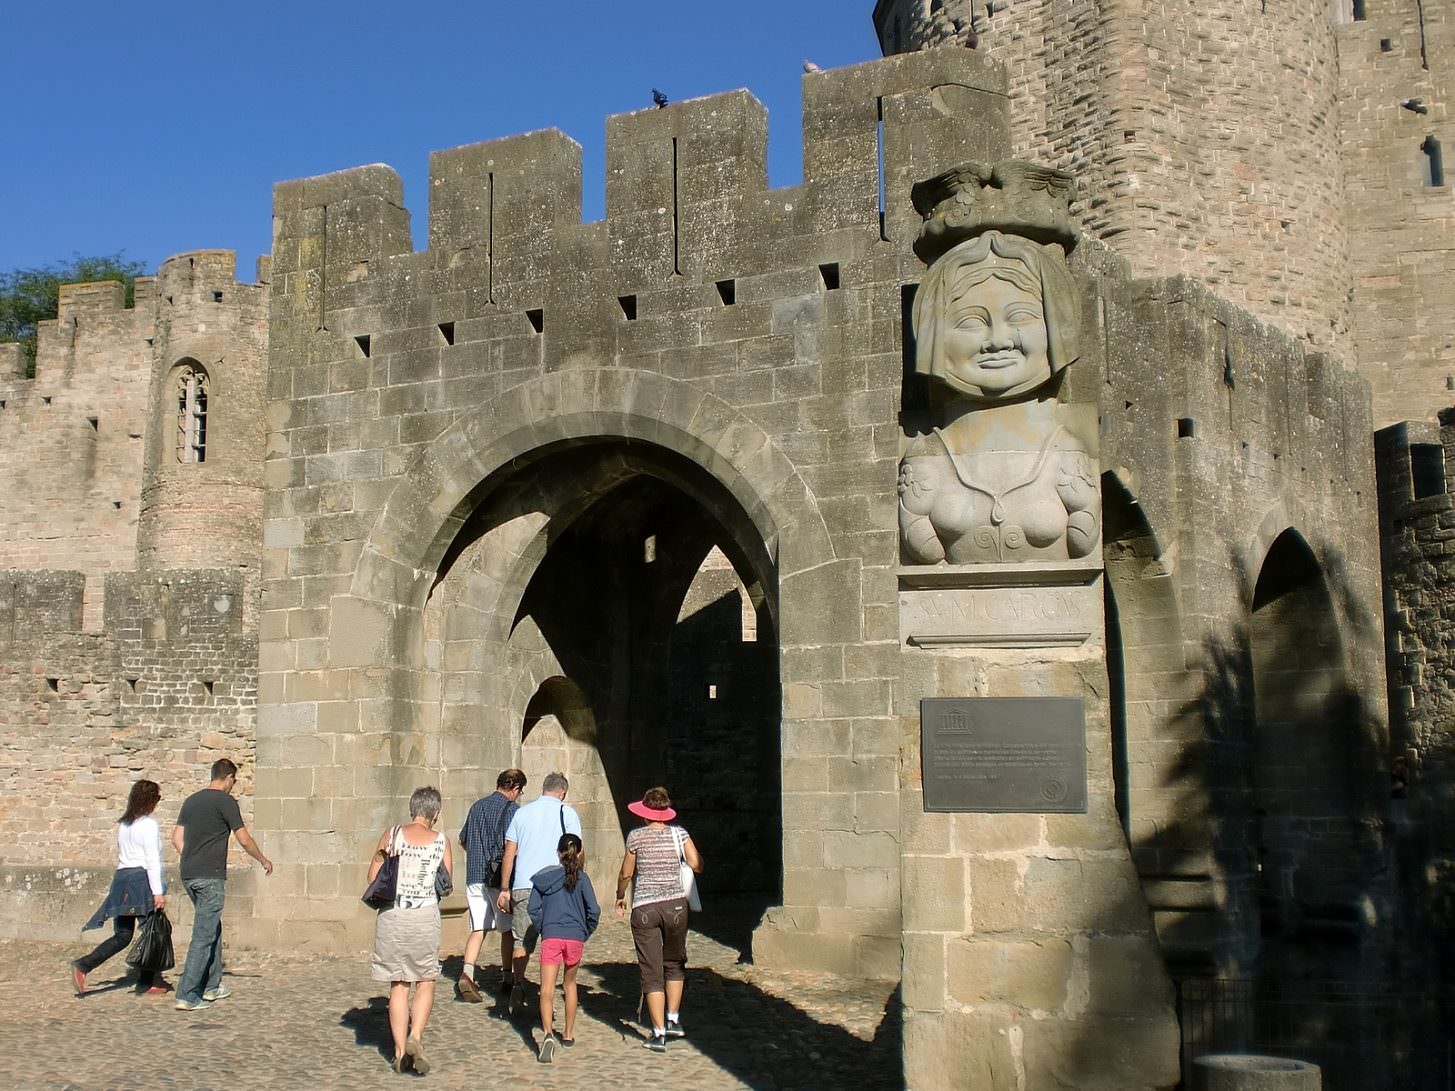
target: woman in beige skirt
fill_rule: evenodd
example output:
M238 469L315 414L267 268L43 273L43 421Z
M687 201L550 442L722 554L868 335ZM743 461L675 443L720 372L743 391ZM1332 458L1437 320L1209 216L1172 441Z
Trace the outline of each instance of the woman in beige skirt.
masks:
M432 1008L439 970L440 916L435 880L440 865L452 876L452 856L448 840L435 828L443 805L439 791L431 786L414 790L409 803L411 823L383 831L367 876L371 883L388 855L399 855L398 883L394 905L378 912L371 966L372 979L390 984L388 1011L394 1050L394 1069L401 1073L410 1068L424 1076L430 1067L422 1048L422 1036ZM411 984L415 986L413 1001L408 997Z

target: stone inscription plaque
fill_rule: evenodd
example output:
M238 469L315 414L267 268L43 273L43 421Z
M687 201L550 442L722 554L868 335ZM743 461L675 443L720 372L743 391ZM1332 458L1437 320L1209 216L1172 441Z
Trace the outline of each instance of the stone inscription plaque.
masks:
M1047 813L1086 813L1087 801L1084 710L1081 698L1038 697L1034 698L932 698L921 700L922 768L925 810L931 812Z
M1099 633L1103 600L1099 584L1082 585L915 589L900 590L901 632L906 643L916 647L1046 647L1080 645Z

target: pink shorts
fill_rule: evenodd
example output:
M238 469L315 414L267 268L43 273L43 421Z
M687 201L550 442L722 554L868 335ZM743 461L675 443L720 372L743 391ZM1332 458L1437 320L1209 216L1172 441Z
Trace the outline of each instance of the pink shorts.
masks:
M542 964L551 963L563 963L568 967L574 967L581 962L584 949L584 942L571 939L550 938L542 940L540 951L540 960Z

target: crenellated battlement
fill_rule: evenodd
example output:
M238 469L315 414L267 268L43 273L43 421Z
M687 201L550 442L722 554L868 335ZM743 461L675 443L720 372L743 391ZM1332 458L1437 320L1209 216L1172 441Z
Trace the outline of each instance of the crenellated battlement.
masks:
M680 276L697 283L759 271L772 240L842 229L865 241L905 241L919 224L906 198L912 180L976 145L995 146L1006 140L1005 77L1000 67L972 53L940 52L904 56L804 77L804 185L769 191L766 166L768 119L763 106L746 91L735 91L609 117L606 122L606 214L604 225L582 224L580 146L556 129L435 152L431 157L427 263L410 255L408 221L398 174L380 164L277 185L273 207L282 227L274 257L278 278L307 269L328 269L329 307L357 306L370 296L356 286L387 261L404 258L449 280L483 282L482 305L540 304L529 285L540 280L545 253L578 251L588 263L600 256L623 291L663 285ZM880 225L881 187L891 210L887 224ZM301 284L288 293L298 300L309 291ZM885 178L879 170L881 134ZM471 277L450 275L468 267Z

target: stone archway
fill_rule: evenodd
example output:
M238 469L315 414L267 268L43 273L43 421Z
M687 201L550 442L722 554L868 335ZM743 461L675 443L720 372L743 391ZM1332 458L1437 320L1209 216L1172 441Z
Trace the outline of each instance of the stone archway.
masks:
M1271 971L1332 974L1358 957L1362 857L1357 822L1361 716L1359 699L1351 678L1336 606L1323 569L1304 536L1291 527L1274 538L1263 557L1253 592L1249 636L1254 722L1250 753L1256 863L1265 968Z
M333 763L310 778L331 785L326 828L277 822L280 833L293 838L305 873L356 858L418 782L438 783L445 795L448 826L517 754L528 707L541 682L556 673L580 683L558 634L540 625L550 653L522 638L522 604L566 527L586 526L605 499L621 488L645 487L691 510L708 512L715 529L683 553L678 579L683 594L708 550L718 545L742 578L773 648L856 644L862 637L860 561L837 558L815 498L786 456L750 417L686 382L607 368L555 373L511 389L456 422L410 462L358 550L352 578L329 598L325 626L314 638L307 688L271 696L260 718L260 755L305 746ZM608 810L615 811L648 780L648 770L617 768ZM263 774L259 784L260 814L280 809L292 788ZM785 707L775 683L772 728L788 730L802 711ZM344 929L356 924L342 897L336 909L318 910ZM682 602L663 595L660 612L674 625ZM781 749L771 779L781 776Z

